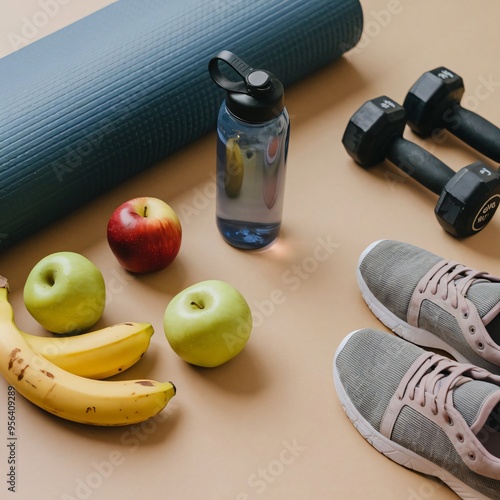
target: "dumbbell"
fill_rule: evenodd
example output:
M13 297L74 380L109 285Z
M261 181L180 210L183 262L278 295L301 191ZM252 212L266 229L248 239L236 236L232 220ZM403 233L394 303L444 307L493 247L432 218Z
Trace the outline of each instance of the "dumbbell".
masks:
M484 155L490 158L496 162L500 162L500 128L473 112L462 107L460 103L465 90L463 78L444 67L440 67L431 71L424 73L410 89L404 101L403 105L407 112L409 127L417 134L422 137L430 137L434 132L444 129Z
M362 167L369 168L387 159L411 177L439 196L435 209L435 214L442 227L453 236L460 238L470 236L482 230L490 221L500 203L500 175L495 171L479 161L467 166L456 172L426 150L403 137L407 119L405 109L387 96L381 96L364 103L352 116L343 135L342 142L349 155Z

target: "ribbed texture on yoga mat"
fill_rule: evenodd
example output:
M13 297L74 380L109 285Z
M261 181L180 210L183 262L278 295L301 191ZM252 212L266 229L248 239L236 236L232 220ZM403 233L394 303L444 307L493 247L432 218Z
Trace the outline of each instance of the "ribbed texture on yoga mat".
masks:
M363 21L359 0L208 0L121 0L116 3L0 60L0 250L10 246L213 129L224 92L211 81L207 68L209 59L222 49L231 50L253 66L271 70L287 86L337 58L357 43L361 34Z

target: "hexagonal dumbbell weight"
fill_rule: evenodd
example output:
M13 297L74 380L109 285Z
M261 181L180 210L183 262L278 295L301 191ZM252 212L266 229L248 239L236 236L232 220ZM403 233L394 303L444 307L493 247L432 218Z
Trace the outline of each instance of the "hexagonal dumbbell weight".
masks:
M427 137L440 130L445 129L473 148L495 161L500 163L500 128L473 112L462 107L460 103L465 90L463 79L455 73L444 67L440 67L431 71L424 73L410 89L404 101L403 105L407 112L408 124L413 131L422 137Z
M343 135L342 142L349 155L362 167L369 168L387 159L411 177L439 196L435 211L435 215L443 228L456 237L467 237L480 231L488 224L500 203L500 177L497 172L479 162L467 166L456 172L420 146L403 138L403 134L407 121L405 109L387 96L381 96L364 103L351 118Z

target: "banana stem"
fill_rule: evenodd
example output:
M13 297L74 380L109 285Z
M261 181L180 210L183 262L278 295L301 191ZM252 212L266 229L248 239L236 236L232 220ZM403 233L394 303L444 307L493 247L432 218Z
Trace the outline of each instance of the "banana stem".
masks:
M8 302L8 298L9 288L8 281L5 277L0 275L0 302Z

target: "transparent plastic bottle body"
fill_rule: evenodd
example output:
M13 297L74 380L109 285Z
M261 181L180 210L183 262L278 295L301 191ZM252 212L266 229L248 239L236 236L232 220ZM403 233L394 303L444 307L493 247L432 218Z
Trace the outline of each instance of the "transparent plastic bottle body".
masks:
M289 117L286 109L275 119L262 123L250 123L239 120L228 110L224 102L221 107L218 120L217 161L217 189L216 208L217 226L225 241L236 247L246 249L257 249L269 245L279 234L282 217L289 134Z

